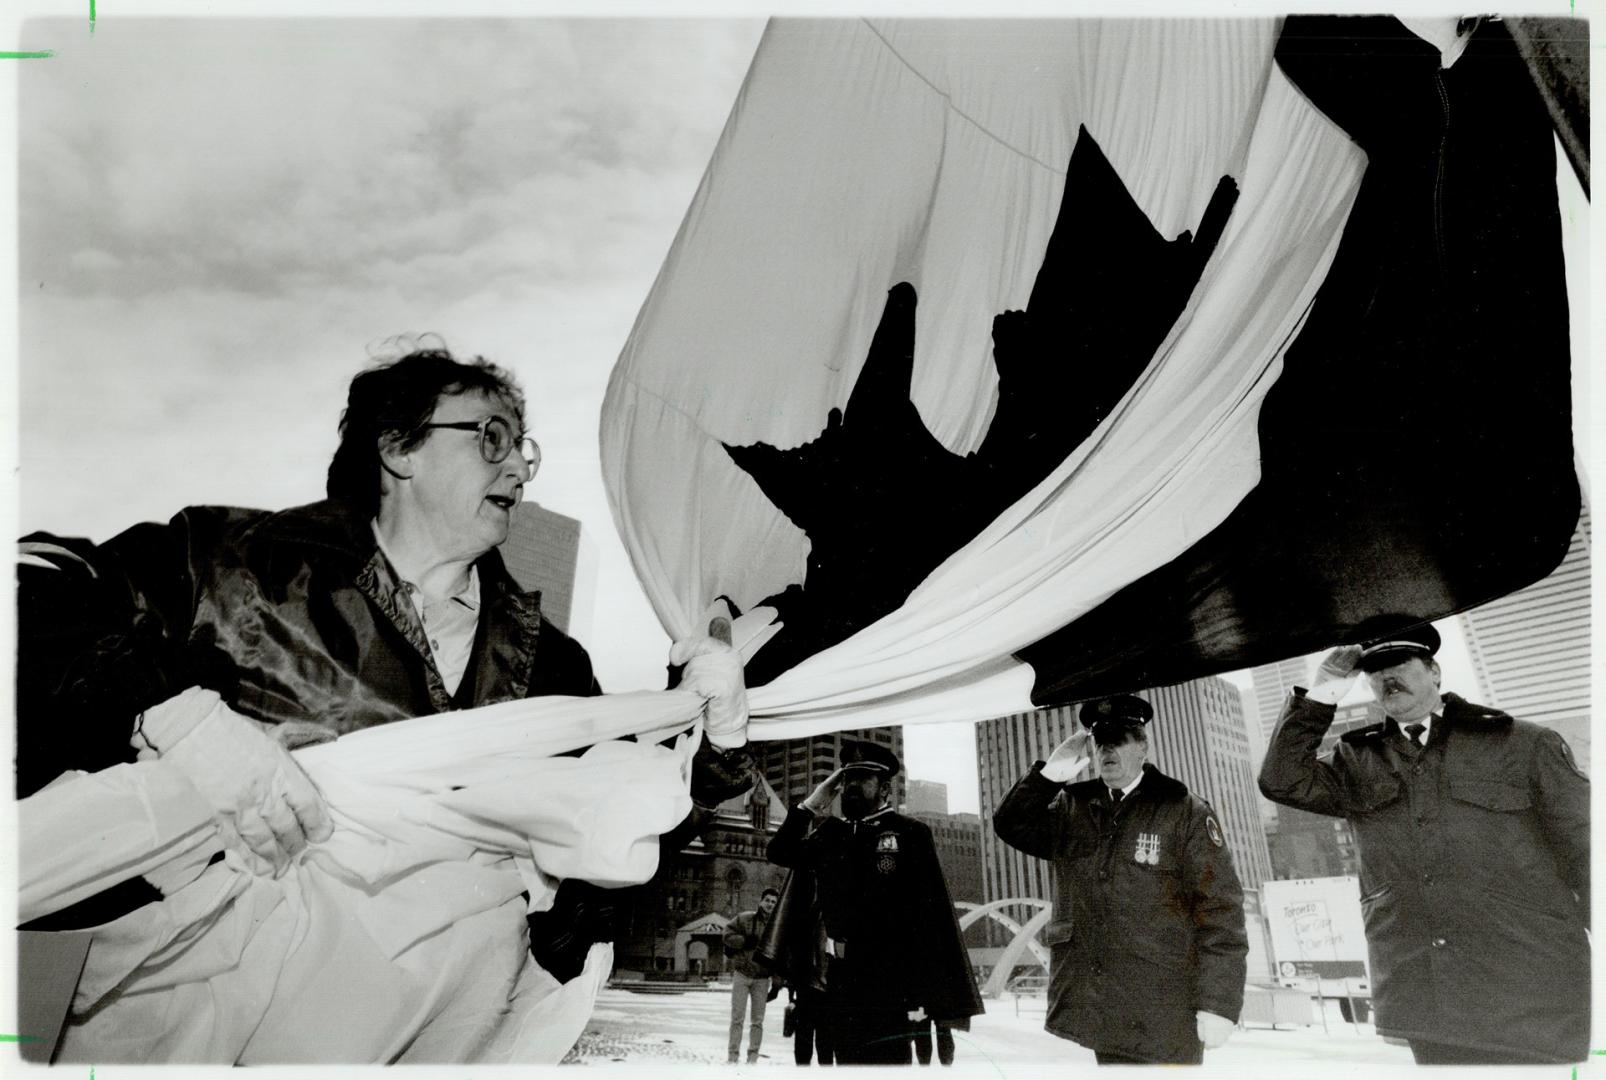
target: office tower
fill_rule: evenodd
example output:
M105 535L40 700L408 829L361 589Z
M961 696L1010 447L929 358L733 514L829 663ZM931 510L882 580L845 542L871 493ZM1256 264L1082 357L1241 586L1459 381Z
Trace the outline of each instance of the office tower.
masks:
M541 590L541 612L551 623L572 636L583 641L589 632L590 612L595 585L594 562L589 543L584 539L580 522L528 501L515 506L509 534L500 551L508 571L523 590Z
M940 815L946 815L948 811L947 792L947 785L939 782L915 779L910 778L907 783L905 812L912 816L917 816L928 813Z
M1254 718L1262 737L1259 741L1263 747L1268 742L1290 692L1297 685L1309 688L1314 670L1321 653L1287 659L1254 667L1251 672L1253 681L1256 710Z
M1471 688L1445 687L1519 718L1555 728L1567 739L1581 768L1589 770L1591 602L1590 515L1585 507L1563 562L1548 577L1526 588L1460 614L1459 619L1478 683L1475 693Z
M982 721L976 725L976 749L981 827L981 850L984 899L989 902L1007 898L1028 898L1053 901L1054 895L1052 867L1045 861L1030 857L999 840L993 830L993 812L1004 796L1035 760L1047 760L1053 749L1076 729L1077 706L1059 706ZM1034 908L1023 907L1006 912L1021 923L1036 913ZM992 943L1002 945L1008 939L995 936Z
M1150 761L1161 771L1182 781L1194 794L1210 803L1220 820L1243 889L1254 890L1271 875L1271 864L1260 814L1258 790L1250 762L1249 719L1239 689L1220 677L1207 677L1179 685L1153 689L1141 694L1154 705L1155 719L1150 725Z

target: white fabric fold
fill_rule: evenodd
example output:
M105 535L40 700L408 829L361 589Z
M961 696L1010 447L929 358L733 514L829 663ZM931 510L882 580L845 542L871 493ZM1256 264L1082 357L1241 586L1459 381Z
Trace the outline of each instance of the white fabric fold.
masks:
M989 334L996 313L1025 308L1061 205L1067 161L1083 124L1162 237L1196 228L1219 178L1233 176L1241 194L1191 297L1144 373L1082 447L929 576L900 608L749 693L752 739L792 737L858 726L983 718L1030 708L1031 674L1010 657L1180 553L1221 522L1259 480L1258 410L1334 256L1366 163L1362 152L1299 94L1272 62L1277 20L773 21L677 239L614 370L601 422L602 460L617 527L658 616L677 637L712 595L727 594L745 607L802 580L808 540L726 455L720 443L793 447L814 438L853 391L890 286L908 280L918 292L912 396L929 430L956 454L977 449L997 397Z
M330 840L307 849L280 878L258 872L235 850L209 866L195 856L220 849L206 808L179 774L156 760L68 778L21 803L25 911L44 914L124 879L132 868L164 886L165 897L96 930L61 1051L62 1060L93 1062L557 1062L578 1037L612 961L609 947L594 947L583 974L561 986L529 958L525 914L549 905L558 880L572 876L613 887L647 880L657 867L658 838L691 811L688 783L692 737L668 749L654 740L696 726L702 699L673 691L575 699L533 699L376 727L294 754L328 802L336 828ZM589 746L580 756L553 756Z

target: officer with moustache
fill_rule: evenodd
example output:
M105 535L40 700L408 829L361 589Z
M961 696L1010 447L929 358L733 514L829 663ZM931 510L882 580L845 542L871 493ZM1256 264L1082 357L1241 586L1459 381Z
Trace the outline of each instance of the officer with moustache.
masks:
M994 812L994 832L1013 847L1053 863L1057 890L1055 917L1040 936L1052 953L1047 1030L1094 1050L1099 1064L1201 1064L1204 1049L1222 1046L1236 1025L1242 1003L1247 950L1242 894L1219 823L1208 805L1146 762L1152 706L1140 697L1121 695L1084 704L1079 715L1085 729L1072 735L1017 782ZM1091 760L1096 761L1098 778L1070 784Z
M1322 661L1311 689L1295 688L1272 738L1260 775L1260 790L1270 800L1316 813L1347 818L1355 832L1360 853L1360 881L1378 1032L1408 1041L1418 1064L1565 1063L1583 1060L1590 1047L1589 786L1560 733L1441 691L1438 631L1420 618L1389 614L1363 623L1353 633L1360 644L1336 648ZM1320 749L1338 704L1363 672L1386 713L1385 722L1347 733L1325 754Z
M792 811L770 843L767 857L779 865L813 872L829 963L825 1003L839 1064L911 1064L911 1026L932 1019L963 1028L982 1006L928 826L893 810L888 800L900 763L890 749L870 742L844 742L841 766ZM841 818L829 815L832 802L840 794Z

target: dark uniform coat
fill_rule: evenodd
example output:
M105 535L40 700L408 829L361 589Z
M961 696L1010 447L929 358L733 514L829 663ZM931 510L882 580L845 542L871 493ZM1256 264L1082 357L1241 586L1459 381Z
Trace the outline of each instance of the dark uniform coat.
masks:
M1009 845L1054 864L1057 899L1055 917L1040 937L1052 954L1047 1030L1100 1052L1157 1061L1197 1061L1202 1053L1194 1014L1200 1009L1237 1021L1243 1001L1247 948L1242 892L1219 825L1207 803L1190 794L1184 785L1145 764L1141 783L1116 807L1101 779L1065 785L1043 778L1040 760L1016 783L994 812L994 832Z
M1425 748L1416 747L1392 720L1347 733L1327 756L1317 752L1336 710L1295 693L1288 702L1261 769L1260 790L1275 802L1350 820L1359 847L1362 900L1378 1029L1386 1035L1531 1056L1537 1061L1579 1062L1589 1050L1589 787L1560 733L1448 695Z
M961 1022L984 1010L928 826L919 821L886 809L855 823L831 816L817 821L808 809L794 808L768 846L768 858L779 865L813 872L824 933L839 947L826 984L828 993L862 997L864 1010L885 1013L887 1025L901 1025L907 1048L907 1011L922 1007L931 1018Z

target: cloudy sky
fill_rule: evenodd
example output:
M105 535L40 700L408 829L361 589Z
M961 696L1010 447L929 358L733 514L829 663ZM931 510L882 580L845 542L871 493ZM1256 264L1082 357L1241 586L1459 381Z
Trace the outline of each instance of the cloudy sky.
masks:
M277 508L319 499L347 381L367 361L366 344L402 332L437 331L455 351L482 354L512 369L525 385L545 464L526 496L584 522L599 559L591 648L603 685L615 690L660 685L666 643L617 540L600 479L596 429L607 378L698 183L763 28L760 19L163 19L126 16L104 3L91 34L83 17L29 19L6 48L55 50L53 57L16 66L20 419L16 526L103 539L137 521L166 518L183 505L206 502ZM976 809L970 727L947 725L910 736L910 773L950 782L955 809Z
M664 643L618 549L598 475L597 422L607 375L689 202L762 30L760 21L148 20L102 15L89 39L78 22L40 20L24 24L22 48L55 48L55 58L20 68L21 467L19 524L102 538L135 521L166 517L185 503L216 502L278 508L319 498L346 382L366 361L365 344L402 331L438 331L454 350L480 353L513 369L526 387L546 462L528 496L586 523L601 555L600 608L631 608L608 625L609 647L594 650L606 686L632 688L661 681Z

